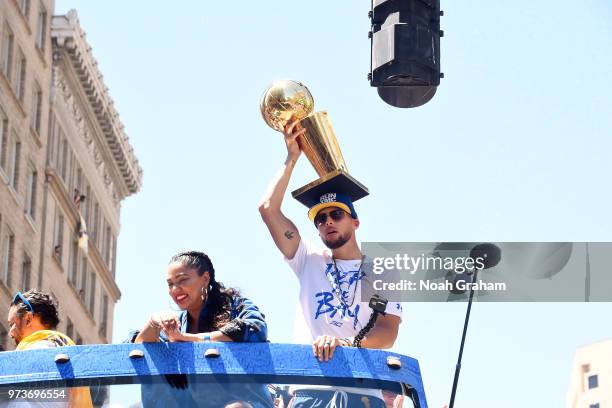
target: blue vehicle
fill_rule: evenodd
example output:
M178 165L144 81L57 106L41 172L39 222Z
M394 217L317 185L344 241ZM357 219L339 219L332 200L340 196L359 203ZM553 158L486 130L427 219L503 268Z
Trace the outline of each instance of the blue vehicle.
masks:
M379 350L339 348L330 362L320 363L313 357L311 346L267 343L146 343L76 346L41 350L0 352L0 407L53 406L76 406L70 403L70 390L76 387L87 387L92 395L93 407L193 407L252 408L267 407L294 408L312 407L423 408L427 407L418 361L413 358Z

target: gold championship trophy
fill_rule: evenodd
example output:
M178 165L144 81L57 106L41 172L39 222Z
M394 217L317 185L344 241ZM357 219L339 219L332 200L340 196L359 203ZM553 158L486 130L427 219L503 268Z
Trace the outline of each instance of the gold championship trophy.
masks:
M297 138L298 145L319 175L318 179L292 192L292 196L297 200L308 207L313 206L324 193L339 192L349 196L353 202L368 195L369 191L365 186L348 174L348 170L333 130L330 120L326 111L314 112L314 100L307 87L298 82L289 80L275 81L263 94L260 104L261 113L266 123L275 130L282 132L287 123L299 119L298 127L306 129L305 133Z

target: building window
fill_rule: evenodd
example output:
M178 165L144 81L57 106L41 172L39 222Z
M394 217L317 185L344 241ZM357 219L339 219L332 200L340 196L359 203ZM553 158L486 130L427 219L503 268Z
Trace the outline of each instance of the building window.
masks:
M2 71L6 78L10 80L12 73L13 58L14 46L14 36L12 32L8 26L6 26L3 38L2 45Z
M36 35L36 47L40 49L40 50L44 50L45 46L47 26L47 13L42 3L39 3L39 11L37 20Z
M99 230L99 238L97 247L104 261L106 261L104 257L105 251L105 244L106 240L105 229L105 220L103 216L102 216L100 221Z
M114 236L112 240L111 254L111 258L109 261L109 269L111 272L114 277L115 275L116 259L117 241L117 240Z
M56 170L59 172L62 156L61 157L62 142L64 135L61 127L57 119L54 114L53 116L55 124L52 130L54 133L54 141L52 149L53 150L52 157L52 162Z
M88 264L86 256L83 256L81 260L81 274L79 292L82 301L87 305L87 292L88 286L87 288L88 272Z
M22 276L21 289L22 291L26 291L30 289L32 263L30 257L26 254L24 254L24 258L22 264Z
M66 184L68 173L68 167L69 169L68 161L69 157L68 156L69 150L68 143L67 139L63 138L61 144L60 159L59 163L60 171L60 176Z
M78 263L79 251L78 242L72 235L71 237L72 241L71 246L69 266L69 273L68 275L69 281L73 286L76 290L77 285L77 281Z
M90 232L89 238L91 238L92 242L97 245L98 237L98 230L100 211L98 202L95 202L93 214L93 217L91 225L89 226Z
M33 219L35 219L36 211L36 205L37 183L37 171L30 171L28 176L28 180L26 196L26 213Z
M56 154L57 127L57 121L55 116L51 111L49 118L50 123L49 126L48 138L47 147L47 159L50 165L55 166L57 165Z
M83 173L80 167L77 164L76 169L76 176L74 179L73 202L77 208L81 208L81 197L83 194Z
M110 227L106 226L106 233L104 237L104 262L106 262L106 266L110 269L110 265L111 257L110 255L112 246L112 240L113 238L112 233Z
M7 173L7 169L8 149L9 145L8 120L4 112L0 108L0 167Z
M21 143L16 140L16 136L13 134L14 138L10 151L9 172L9 183L16 193L17 192L19 183L20 167Z
M25 86L26 76L26 61L25 57L21 51L18 52L18 57L15 69L15 76L13 80L13 88L18 99L23 105L24 101Z
M101 313L101 322L99 330L100 335L106 338L107 334L107 330L108 310L108 296L104 293L103 297Z
M2 244L2 251L1 278L6 287L10 287L10 283L12 272L13 260L14 256L15 236L9 231L4 237Z
M590 375L588 378L588 388L590 389L597 388L598 386L598 375L594 374L596 375Z
M20 11L24 17L28 18L29 14L30 6L30 0L19 0L19 5Z
M54 229L53 242L53 254L60 263L61 264L63 252L64 226L64 217L58 207L56 207L56 213Z
M40 137L41 131L41 122L43 94L37 82L33 88L31 111L30 123L32 130L33 128Z
M69 193L71 192L74 186L75 172L75 159L74 154L69 147L66 158L67 162L67 168L66 177L64 181Z
M91 187L88 185L85 189L85 202L81 204L81 212L86 224L89 229L90 218L89 220L90 214L90 210L91 204L90 206L91 198Z
M92 316L94 316L95 304L96 279L95 272L96 271L92 271L90 275L89 299L89 310Z

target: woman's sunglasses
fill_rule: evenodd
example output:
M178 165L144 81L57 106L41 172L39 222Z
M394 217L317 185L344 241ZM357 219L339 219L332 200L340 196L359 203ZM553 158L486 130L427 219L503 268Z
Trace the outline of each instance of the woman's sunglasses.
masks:
M338 209L331 211L328 213L319 213L314 219L314 223L317 228L321 225L325 223L326 223L328 215L334 221L339 221L344 218L344 217L346 213L343 209Z
M33 307L29 301L23 296L22 292L17 292L14 297L12 301L12 305L17 305L19 300L27 307L30 312L33 312Z

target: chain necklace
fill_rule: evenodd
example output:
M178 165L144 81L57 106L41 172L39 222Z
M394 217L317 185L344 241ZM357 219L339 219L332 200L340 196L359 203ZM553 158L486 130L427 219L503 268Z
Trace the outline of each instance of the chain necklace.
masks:
M356 276L355 286L350 305L344 299L340 285L339 274L339 270L337 266L336 261L334 257L332 257L332 260L334 268L334 278L333 282L330 280L331 287L333 292L338 300L344 307L348 309L353 306L355 300L357 288L359 282L362 269L365 258L364 254L361 259L361 262L358 270ZM349 279L349 289L350 287L350 277Z

